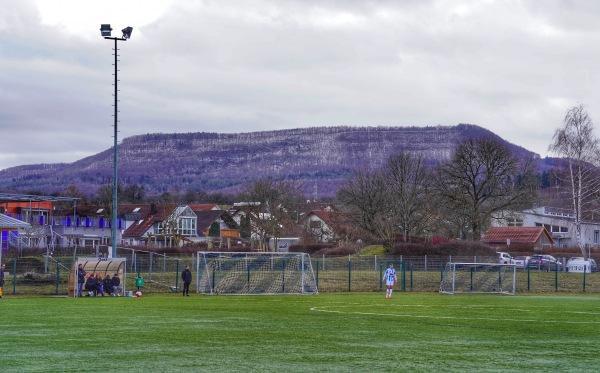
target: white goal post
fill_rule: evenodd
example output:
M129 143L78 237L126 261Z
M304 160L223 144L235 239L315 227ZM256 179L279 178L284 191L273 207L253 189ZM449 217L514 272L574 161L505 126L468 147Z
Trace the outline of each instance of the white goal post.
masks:
M478 263L447 263L443 272L440 287L440 293L450 294L463 293L488 293L509 294L514 295L516 290L516 266L512 264Z
M303 253L281 253L269 252L265 253L251 252L197 252L197 269L196 284L198 293L209 294L317 294L318 292L314 274L309 254Z

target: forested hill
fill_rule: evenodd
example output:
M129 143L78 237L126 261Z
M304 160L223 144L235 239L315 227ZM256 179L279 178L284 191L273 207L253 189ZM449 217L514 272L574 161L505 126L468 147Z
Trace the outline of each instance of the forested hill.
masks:
M438 161L449 157L457 143L468 137L490 136L503 140L491 132L476 125L461 124L455 126L413 127L318 127L272 131L231 134L203 133L149 134L125 138L119 146L118 170L120 182L124 184L137 184L145 187L147 195L159 194L168 191L181 192L200 189L207 191L233 191L249 180L264 177L279 177L301 181L310 194L316 184L319 196L333 195L340 183L356 169L378 168L393 154L403 149L420 153L432 161ZM11 168L0 171L0 189L16 191L26 193L37 191L47 194L63 191L67 185L74 184L85 194L95 192L100 185L112 183L113 151L110 147L104 152L71 163L26 165ZM510 145L516 152L523 156L534 154L522 148Z

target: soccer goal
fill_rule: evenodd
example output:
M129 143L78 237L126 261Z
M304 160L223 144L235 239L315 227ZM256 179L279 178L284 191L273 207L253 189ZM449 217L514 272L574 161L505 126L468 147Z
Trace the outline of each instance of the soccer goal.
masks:
M318 294L314 273L309 255L305 253L237 253L215 252L197 252L197 292L204 294Z
M515 294L516 286L516 269L515 265L484 263L447 263L443 272L440 288L440 293L452 294L459 293L484 293Z

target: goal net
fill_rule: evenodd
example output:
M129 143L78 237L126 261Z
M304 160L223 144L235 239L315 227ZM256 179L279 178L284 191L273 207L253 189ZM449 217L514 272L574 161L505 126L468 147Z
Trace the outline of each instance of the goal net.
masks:
M488 293L515 294L516 286L516 269L515 265L485 263L447 263L443 272L440 288L440 293L452 294L459 293Z
M309 254L303 253L235 253L213 252L197 252L197 292L205 294L314 294L318 293L314 274Z

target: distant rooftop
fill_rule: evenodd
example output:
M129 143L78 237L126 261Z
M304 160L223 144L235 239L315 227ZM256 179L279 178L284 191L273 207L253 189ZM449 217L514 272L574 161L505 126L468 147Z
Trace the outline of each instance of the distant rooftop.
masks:
M64 197L46 196L36 195L20 194L4 193L0 193L0 201L4 202L9 201L32 202L40 202L45 201L60 202L58 201L67 202L75 202L81 198Z
M30 224L3 214L0 214L0 229L9 229L7 230L26 228L31 228Z

